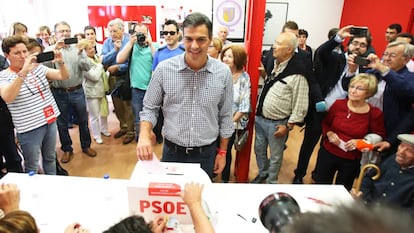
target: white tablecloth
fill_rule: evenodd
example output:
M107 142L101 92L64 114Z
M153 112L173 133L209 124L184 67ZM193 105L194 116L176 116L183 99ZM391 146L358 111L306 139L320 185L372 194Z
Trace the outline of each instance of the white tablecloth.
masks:
M37 175L31 178L26 174L9 173L2 179L0 183L17 183L21 190L21 209L29 211L35 216L42 233L53 233L62 232L67 225L73 222L78 222L95 232L101 232L120 220L128 216L128 209L127 186L136 181L113 179L107 180L96 178ZM253 233L268 232L261 224L258 214L258 207L262 200L268 195L275 192L285 192L291 195L297 200L302 212L309 211L319 211L323 209L331 209L331 205L351 203L352 198L343 186L335 185L278 185L256 184L214 184L205 184L203 196L212 214L216 232L240 232ZM329 205L316 203L312 198L322 200ZM256 222L251 222L254 217Z

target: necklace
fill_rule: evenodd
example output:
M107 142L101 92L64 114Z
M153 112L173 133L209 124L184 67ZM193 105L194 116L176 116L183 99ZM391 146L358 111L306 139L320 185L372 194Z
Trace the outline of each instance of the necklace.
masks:
M346 117L348 120L350 118L351 114L351 112L349 108L348 109L348 113Z

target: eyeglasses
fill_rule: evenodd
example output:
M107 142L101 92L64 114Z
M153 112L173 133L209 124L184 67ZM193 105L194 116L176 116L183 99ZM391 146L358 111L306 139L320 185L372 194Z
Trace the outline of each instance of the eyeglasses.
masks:
M396 58L397 56L397 54L396 53L392 53L384 52L383 55L383 57L388 57L389 56L391 58Z
M359 86L350 85L349 88L350 89L354 89L354 88L358 91L366 91L366 88Z
M359 46L361 48L366 48L367 46L367 44L358 42L359 41L352 41L351 45L352 44L354 46Z
M65 32L69 33L72 31L69 29L65 29L57 31L59 33L65 33Z
M161 35L165 35L164 36L169 34L173 36L174 35L178 32L174 31L163 31L162 30Z

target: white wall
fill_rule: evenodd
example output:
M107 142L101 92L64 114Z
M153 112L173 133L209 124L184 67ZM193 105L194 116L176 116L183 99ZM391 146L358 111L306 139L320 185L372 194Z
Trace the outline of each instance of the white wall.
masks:
M191 9L193 12L198 11L210 16L212 15L212 1L206 0L106 0L74 0L70 1L56 0L2 0L0 3L0 34L8 31L10 25L15 21L19 21L27 25L29 29L29 35L33 36L39 26L43 25L47 25L52 28L55 23L62 20L66 21L72 26L72 33L81 32L84 26L88 24L88 18L87 5L157 5L157 22L162 22L163 16L159 13L162 5L166 8L176 8L183 6L185 10ZM339 26L342 10L344 0L268 0L268 2L285 2L289 4L288 9L287 19L296 21L300 28L306 29L310 35L307 43L314 49L327 39L327 33L330 28Z

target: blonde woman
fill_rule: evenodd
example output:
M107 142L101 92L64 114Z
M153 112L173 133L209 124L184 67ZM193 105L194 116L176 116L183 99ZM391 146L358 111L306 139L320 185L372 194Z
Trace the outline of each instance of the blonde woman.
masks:
M107 119L108 113L108 104L106 98L106 93L109 89L107 76L104 70L104 68L101 62L102 58L97 56L95 48L95 42L87 39L83 39L79 41L78 46L84 49L88 57L91 64L91 69L84 73L84 86L89 112L91 127L92 134L95 140L98 144L102 144L103 142L101 134L108 137L111 135L108 131L108 124Z
M209 45L207 53L212 57L218 59L223 47L222 41L218 38L213 38L210 45Z

